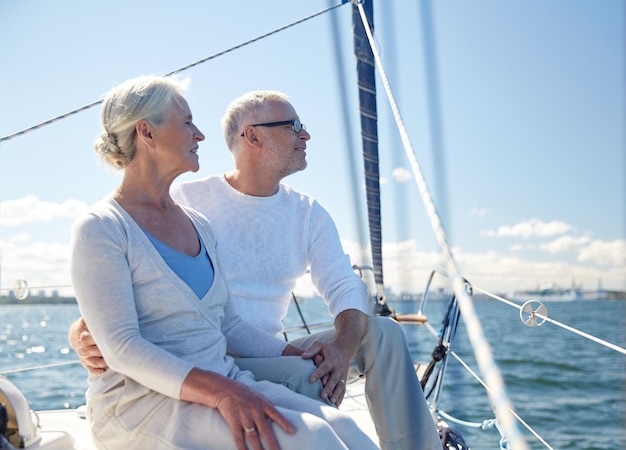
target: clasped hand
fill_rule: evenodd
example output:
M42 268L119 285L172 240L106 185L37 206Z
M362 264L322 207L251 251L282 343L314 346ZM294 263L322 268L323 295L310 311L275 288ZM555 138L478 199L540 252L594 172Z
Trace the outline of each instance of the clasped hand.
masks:
M340 346L335 343L316 341L299 356L305 359L312 359L316 366L316 370L312 374L309 381L313 383L320 380L323 386L321 397L330 401L334 405L339 406L343 400L346 392L346 380L351 358Z

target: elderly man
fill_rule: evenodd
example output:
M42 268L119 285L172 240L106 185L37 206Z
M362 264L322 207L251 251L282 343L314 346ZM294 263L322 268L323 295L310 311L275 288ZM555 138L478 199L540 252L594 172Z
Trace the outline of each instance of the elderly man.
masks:
M289 342L298 349L292 357L268 358L237 358L238 367L254 372L256 378L282 383L303 394L339 405L345 393L345 381L350 376L365 376L365 393L382 449L441 449L441 443L414 370L403 332L398 323L388 317L371 317L366 286L353 271L348 257L343 251L335 224L324 208L310 196L296 191L281 182L284 177L306 168L306 146L310 137L286 95L273 91L254 91L244 95L230 104L222 121L225 139L236 166L230 173L178 184L172 188L172 198L203 213L212 224L218 245L218 255L231 298L243 319L270 333L280 334L296 280L310 268L312 281L328 305L330 314L334 317L334 329L306 336ZM84 327L78 321L70 333L70 341L90 371L102 371L106 368Z

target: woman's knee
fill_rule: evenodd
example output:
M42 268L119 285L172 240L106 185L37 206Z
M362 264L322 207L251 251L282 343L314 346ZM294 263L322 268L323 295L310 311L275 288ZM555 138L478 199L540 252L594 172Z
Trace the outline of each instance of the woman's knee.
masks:
M310 398L314 400L322 401L321 394L323 387L320 379L313 383L309 381L310 374L307 376L293 381L293 386L289 388L300 394ZM300 382L296 384L296 381Z
M283 410L283 412L295 427L297 431L295 435L288 435L280 430L278 426L274 427L281 448L298 448L301 450L308 449L345 448L344 444L341 442L333 428L328 422L321 418L309 413L297 412L291 411L287 412Z
M313 383L310 382L310 377L315 369L315 366L311 360L305 360L303 359L292 366L293 369L290 374L285 380L285 385L292 390L315 400L320 400L320 395L323 387L320 380Z

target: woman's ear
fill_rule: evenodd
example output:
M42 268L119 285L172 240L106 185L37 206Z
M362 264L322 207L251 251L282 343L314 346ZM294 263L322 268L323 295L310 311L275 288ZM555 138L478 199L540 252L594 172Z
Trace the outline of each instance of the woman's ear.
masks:
M150 123L144 120L140 120L136 125L136 131L138 138L147 144L147 145L152 146L153 139L152 132L152 127Z

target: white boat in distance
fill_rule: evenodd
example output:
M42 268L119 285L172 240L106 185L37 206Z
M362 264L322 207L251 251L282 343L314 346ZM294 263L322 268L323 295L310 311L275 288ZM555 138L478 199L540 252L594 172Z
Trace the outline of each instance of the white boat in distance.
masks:
M573 286L569 288L560 288L554 285L550 285L540 289L534 290L529 290L513 291L506 295L508 299L512 300L525 302L529 300L549 301L578 301L584 299L583 291L579 287Z

